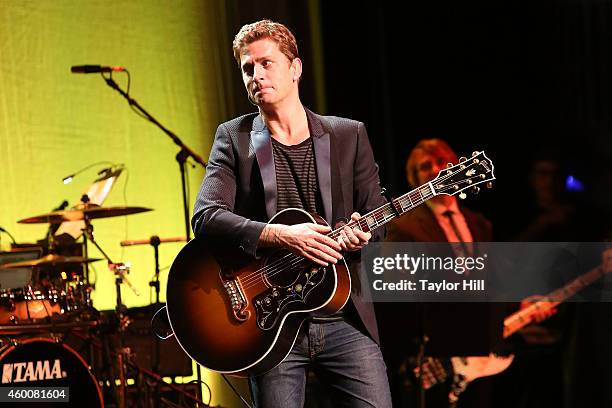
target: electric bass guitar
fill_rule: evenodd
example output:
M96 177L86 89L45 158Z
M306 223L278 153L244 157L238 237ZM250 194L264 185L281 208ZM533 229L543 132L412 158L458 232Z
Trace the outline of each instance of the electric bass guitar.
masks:
M421 370L416 370L417 377L421 371L423 378L422 383L423 389L428 389L439 383L445 382L449 375L453 376L449 397L449 401L452 406L457 402L460 395L472 381L478 378L495 375L507 369L512 363L514 356L498 356L492 353L487 356L450 357L450 365L446 366L442 360L430 357L426 359ZM535 316L543 312L549 311L591 284L612 271L610 265L600 265L580 276L525 308L516 312L504 319L503 330L503 338L508 338L519 330L536 321ZM608 249L610 255L612 257L612 250Z
M178 343L191 358L209 370L240 376L261 374L278 365L291 350L303 321L314 311L325 314L332 314L340 310L348 301L351 291L351 279L346 262L342 259L335 265L323 267L283 249L274 250L240 268L229 268L219 263L201 239L193 239L179 252L170 269L167 286L167 311L170 323ZM479 184L486 183L489 188L494 177L492 161L482 152L475 152L470 159L462 158L460 162L443 170L431 181L362 216L361 220L348 222L347 226L370 232L432 198L441 194L465 196L464 190L468 189L477 192ZM315 223L327 225L322 217L297 209L287 209L278 213L268 222L290 225L301 223ZM341 232L340 227L326 234L336 240Z

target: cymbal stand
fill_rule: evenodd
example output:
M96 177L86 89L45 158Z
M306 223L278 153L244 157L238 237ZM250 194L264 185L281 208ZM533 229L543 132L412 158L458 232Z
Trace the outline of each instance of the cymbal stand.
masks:
M93 227L89 222L89 220L85 220L85 228L81 231L83 231L83 256L88 259L88 234L86 230L93 234ZM89 271L89 263L84 263L83 268L85 279L85 285L90 288ZM81 198L81 203L86 204L90 201L88 194L83 194ZM88 306L91 307L91 300L87 299Z
M154 248L155 270L154 280L148 284L155 289L155 302L156 308L160 303L160 298L159 300L160 291L159 272L160 274L159 257L159 246L161 242L159 236L155 235L150 238L150 245ZM159 373L160 365L160 348L159 339L155 338L154 341L154 353L153 370L155 373ZM155 401L156 407L160 407L160 391L159 382L156 382L155 389Z
M126 314L127 308L122 304L121 288L121 284L125 281L132 290L139 296L139 293L128 280L125 275L128 269L124 264L115 264L108 255L99 245L95 240L93 234L93 227L89 219L85 215L84 219L85 225L83 232L84 239L86 239L94 245L108 262L109 267L114 273L116 277L115 281L116 295L116 312L119 323L118 329L119 331L119 353L117 353L119 368L119 376L120 384L117 397L117 406L120 408L125 408L127 399L126 364L128 360L128 356L129 350L124 348L124 336L126 324ZM115 384L112 378L111 383Z
M159 256L159 246L161 243L160 237L156 235L150 237L150 245L153 247L154 251L155 269L154 280L149 282L149 286L155 288L155 304L160 304L159 294L160 296L160 288L159 275L160 271Z

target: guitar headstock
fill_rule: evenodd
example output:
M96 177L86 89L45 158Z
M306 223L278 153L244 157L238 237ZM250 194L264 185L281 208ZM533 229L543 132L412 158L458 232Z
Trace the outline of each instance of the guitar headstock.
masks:
M431 183L436 194L458 195L463 199L466 195L464 190L471 189L473 193L478 193L480 189L479 184L486 183L488 188L492 188L492 182L495 178L493 171L494 167L491 160L485 155L484 150L480 152L474 152L469 159L462 157L457 165L451 165L446 169L440 171L438 175Z

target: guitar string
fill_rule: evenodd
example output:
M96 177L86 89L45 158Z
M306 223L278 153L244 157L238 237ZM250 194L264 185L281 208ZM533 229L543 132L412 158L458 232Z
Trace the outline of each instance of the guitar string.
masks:
M264 273L267 277L271 277L290 268L298 265L304 262L308 263L313 262L305 258L293 254L288 254L269 265L262 268L257 272L247 276L244 280L243 286L246 288L250 287L257 282L262 280ZM420 198L427 199L432 195L428 194ZM355 222L362 228L363 228L359 222ZM383 213L388 208L383 208ZM336 235L335 233L330 235Z
M295 265L295 260L304 260L310 262L308 259L292 253L289 253L270 264L259 269L246 276L242 280L245 287L250 287L250 284L254 282L259 281L259 277L265 272L272 272L265 275L272 276L278 273L278 268L284 268ZM377 215L384 214L385 210L391 205L387 204L374 211L373 214L368 215L370 218L375 212L374 219ZM366 221L365 224L367 225L366 216L365 216L359 220L348 223L347 226L350 226L356 224L363 230L362 221ZM333 231L329 234L330 238L337 238L340 233L340 229ZM421 196L421 199L428 199L433 196L430 191L429 193ZM294 258L289 260L289 264L282 264L288 258Z
M264 273L269 277L273 276L287 268L295 265L296 260L299 262L303 260L309 262L313 262L296 254L289 253L270 264L248 274L242 279L245 290L260 280ZM421 186L396 199L400 204L407 202L406 199L410 199L410 205L414 207L435 196L428 187L427 193L423 194L421 190L425 187ZM366 216L370 217L374 216L375 220L377 215L384 215L386 209L393 204L387 203L371 213L363 217L359 220L352 222L346 225L357 224L363 230L361 223L362 220L366 221ZM455 174L449 174L440 178L437 183L444 181ZM328 236L340 235L341 228L331 232ZM423 200L415 205L410 196ZM438 191L443 192L453 188L451 185ZM480 174L466 179L479 178ZM285 263L287 259L290 263Z
M395 199L397 201L401 204L406 202L406 198L410 201L409 204L414 207L413 198L417 192L420 197L416 197L417 201L424 198L429 199L430 198L431 190L427 188L427 192L424 196L421 191L425 187L423 185ZM261 272L267 268L273 268L280 265L285 259L294 256L299 256L291 253L290 253L278 259L274 262L259 269L247 275L242 280L248 284L250 277L254 275L256 281ZM389 203L374 211L369 216L373 215L375 219L379 215L384 213L388 205L393 205ZM353 223L358 223L361 230L364 228L360 225L361 221L367 218L369 214L366 214L361 220L352 222L347 225L350 226L355 224ZM448 174L435 181L438 183L444 181L455 174ZM335 239L340 230L336 230L331 232L329 236Z
M399 202L402 207L408 200L410 206L414 207L429 199L433 196L430 189L423 185L399 197L394 200ZM277 267L286 267L282 263L289 258L294 258L303 259L299 256L291 253L289 253L284 256L276 260L272 263L252 272L244 277L243 281L245 285L249 285L255 281L259 281L259 278L263 272L273 270ZM362 231L363 229L361 222L372 216L376 219L378 215L384 214L387 209L393 203L389 203L373 211L372 214L367 214L358 221L353 221L347 225L351 226L357 223ZM445 181L457 172L443 176L436 180L436 184ZM329 236L335 238L339 235L340 229L331 232ZM439 190L443 192L453 187L447 187ZM294 259L291 259L289 265L293 266ZM420 203L414 204L414 201L422 200ZM422 189L426 188L427 192L423 194ZM468 179L479 177L481 175L477 175ZM309 260L307 262L313 262Z
M247 279L243 280L243 286L245 289L251 287L262 279L264 274L268 278L273 276L290 268L298 265L303 262L308 263L314 263L306 258L291 253L282 258L285 262L275 262L260 269L259 268L259 272L252 273L251 275L255 274L255 276L251 276ZM289 257L291 259L284 260Z
M303 262L312 263L309 259L290 253L269 265L267 265L253 272L245 277L242 284L244 289L250 288L259 281L262 280L264 273L267 277L271 277ZM421 197L424 199L428 199L434 196L430 193ZM377 210L376 212L383 212L386 206L386 205ZM357 220L355 223L360 224Z
M242 280L244 289L251 287L262 279L264 272L267 277L271 277L279 273L284 271L288 268L296 265L303 261L311 263L312 261L295 254L289 253L276 261L257 270L247 275ZM416 205L420 204L436 195L432 194L430 189L423 195L421 191L423 186L418 187L420 188L415 189L396 199L398 201L402 201L406 202L406 198L410 198L410 196L415 196L416 192L422 197L418 197L424 201ZM371 217L375 212L379 215L385 211L391 204L389 203L372 212ZM454 188L451 186L438 190L441 192ZM352 222L355 223L360 224L361 221L366 219L365 216L357 221ZM339 234L339 229L330 233L330 237L336 233ZM450 174L446 177L442 177L439 181L441 181L451 176ZM481 175L477 175L466 180L479 177ZM288 263L284 260L290 258ZM411 199L410 205L414 205Z

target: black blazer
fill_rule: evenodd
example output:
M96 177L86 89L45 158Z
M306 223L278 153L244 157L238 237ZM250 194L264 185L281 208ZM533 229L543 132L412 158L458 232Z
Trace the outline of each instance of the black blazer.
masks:
M255 257L259 237L267 221L276 214L277 188L271 141L261 115L254 113L239 117L218 126L205 177L196 200L192 224L195 234L236 253ZM366 213L386 202L380 194L378 170L364 125L360 122L343 118L317 115L306 109L310 133L313 140L317 175L323 206L323 217L332 226L342 219L348 219L353 212ZM371 337L378 342L378 334L374 310L371 303L367 302L368 286L361 284L358 254L348 258L353 281L352 300L358 315ZM374 231L372 240L382 240L384 236L384 227Z
M388 226L388 231L387 240L394 242L443 242L447 241L446 235L438 223L433 213L427 205L423 204L407 213L403 216L390 222ZM492 231L491 224L482 214L474 212L461 206L460 210L472 235L474 242L490 242L492 238Z

